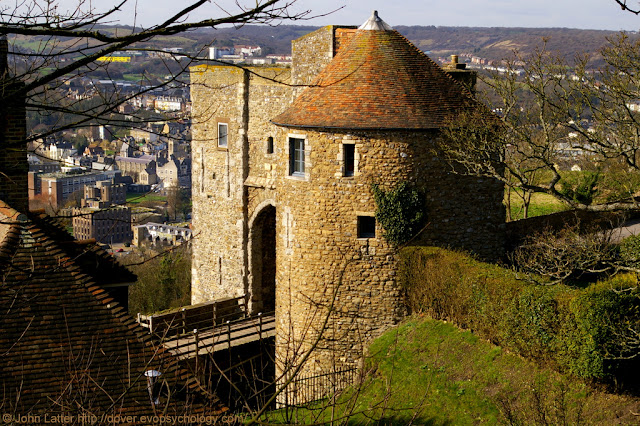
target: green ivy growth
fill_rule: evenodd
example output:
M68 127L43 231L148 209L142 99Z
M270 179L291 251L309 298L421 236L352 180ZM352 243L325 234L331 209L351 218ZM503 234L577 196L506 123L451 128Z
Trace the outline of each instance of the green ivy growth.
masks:
M383 190L376 183L372 184L372 189L377 206L377 210L375 214L376 219L385 231L385 237L391 244L400 245L408 241L419 232L426 218L424 207L425 202L424 197L421 193L406 182L401 182L394 188L388 191Z

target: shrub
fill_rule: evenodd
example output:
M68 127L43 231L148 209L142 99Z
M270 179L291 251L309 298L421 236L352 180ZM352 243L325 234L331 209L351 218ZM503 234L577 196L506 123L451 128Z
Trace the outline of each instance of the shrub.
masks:
M562 285L542 286L519 280L515 272L492 265L476 261L464 254L431 247L410 247L400 251L400 280L406 295L409 308L415 312L425 312L437 319L448 320L514 352L534 360L554 363L562 370L568 371L579 377L600 380L621 377L620 372L640 369L636 358L640 358L640 296L635 276L621 275L592 285L584 289L573 289Z
M569 306L571 320L574 324L572 328L561 333L565 351L559 351L567 358L562 362L577 376L599 379L617 375L627 363L640 355L640 347L637 333L640 329L640 294L635 276L629 275L620 275L610 280L599 282L580 292L571 302Z
M566 176L564 182L560 191L562 195L578 203L590 205L598 192L598 184L601 179L601 176L599 172L591 172L587 171L579 174L576 179L572 179L573 175Z
M634 235L624 239L619 247L621 259L628 265L636 268L640 266L640 235Z
M184 244L151 259L137 258L132 258L133 265L128 267L139 277L136 284L131 287L129 295L129 312L133 314L140 312L147 314L190 304L191 266L191 252L188 244Z
M581 278L585 275L595 275L613 272L623 264L620 260L618 247L613 241L614 234L610 231L605 231L593 229L582 233L576 224L559 230L547 229L529 236L523 245L519 246L512 254L512 261L521 271L536 275L540 275L558 282Z
M559 327L558 302L555 293L564 289L557 289L553 291L546 287L538 286L526 286L517 296L510 300L501 321L501 339L505 345L515 350L525 357L535 359L549 359L553 352Z

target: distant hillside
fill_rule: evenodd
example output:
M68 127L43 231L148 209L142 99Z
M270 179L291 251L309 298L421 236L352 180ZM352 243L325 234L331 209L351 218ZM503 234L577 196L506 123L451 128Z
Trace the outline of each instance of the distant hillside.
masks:
M397 26L396 29L420 48L435 57L453 54L477 56L495 61L511 57L516 50L526 55L547 40L547 49L570 58L579 52L591 55L594 60L594 65L598 65L599 51L606 43L607 38L615 37L617 32L609 31L556 28L485 28L418 26ZM160 37L134 46L145 48L158 48L179 47L190 53L197 53L209 46L231 46L239 44L261 45L264 54L280 53L285 54L290 52L291 41L317 29L319 27L291 25L267 26L246 25L240 28L200 29L166 37ZM30 50L37 50L42 40L20 36L14 41L19 45ZM130 27L110 27L108 31L119 32L131 31ZM71 40L61 42L61 47L73 44Z
M614 31L586 30L559 28L490 28L411 26L397 26L396 29L420 48L434 56L446 56L450 54L470 54L492 60L499 60L511 57L515 49L526 55L542 44L546 39L548 49L570 58L578 52L588 53L596 60L600 58L599 51L606 43L608 38L615 37L618 33ZM256 26L245 26L239 29L202 29L183 36L198 40L200 44L213 43L218 46L238 44L260 44L269 53L290 53L290 41L316 29L319 27L282 25L274 27Z
M547 39L549 49L570 56L579 51L596 54L606 42L607 37L615 36L618 32L610 31L588 30L557 28L490 28L411 26L397 26L396 29L420 48L435 55L454 53L467 53L485 57L495 60L503 59L516 50L528 53L541 44L543 39ZM215 45L252 44L259 44L277 53L290 52L290 41L316 29L319 27L282 25L274 27L256 26L246 26L239 29L203 29L188 34L188 38L196 38L202 41L214 41Z
M211 43L216 46L231 46L239 44L245 44L260 45L263 49L263 54L287 54L291 52L291 41L311 32L320 27L287 25L275 26L262 26L248 25L238 29L231 28L215 29L201 29L188 35L196 37L203 43Z
M489 28L447 27L410 27L400 26L396 29L423 50L430 51L434 55L461 54L465 53L487 58L493 60L500 60L511 56L516 50L526 55L543 44L543 40L547 40L547 48L564 56L571 57L578 52L584 52L599 58L598 52L606 43L608 38L617 36L617 32L611 31L586 30L559 28Z

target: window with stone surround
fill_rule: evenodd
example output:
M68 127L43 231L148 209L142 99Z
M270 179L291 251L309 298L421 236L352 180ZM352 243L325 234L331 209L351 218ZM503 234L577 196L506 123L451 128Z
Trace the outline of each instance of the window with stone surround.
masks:
M217 146L221 148L227 148L228 146L228 124L226 123L218 123L218 133L217 142L218 140Z
M357 238L376 238L376 230L375 232L376 225L375 216L363 216L359 215L357 218Z
M301 138L289 137L289 175L294 176L298 176L305 177L305 139Z
M354 176L355 172L355 144L343 144L342 149L343 147L343 176L350 177Z

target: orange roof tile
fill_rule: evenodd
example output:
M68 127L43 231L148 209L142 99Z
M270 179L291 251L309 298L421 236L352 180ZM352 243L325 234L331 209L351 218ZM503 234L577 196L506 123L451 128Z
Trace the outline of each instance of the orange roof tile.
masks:
M318 76L314 84L304 90L284 112L272 120L274 124L289 127L362 129L430 129L443 127L460 112L470 110L477 105L470 93L441 69L438 65L395 30L358 30L352 38L338 53L329 64Z

